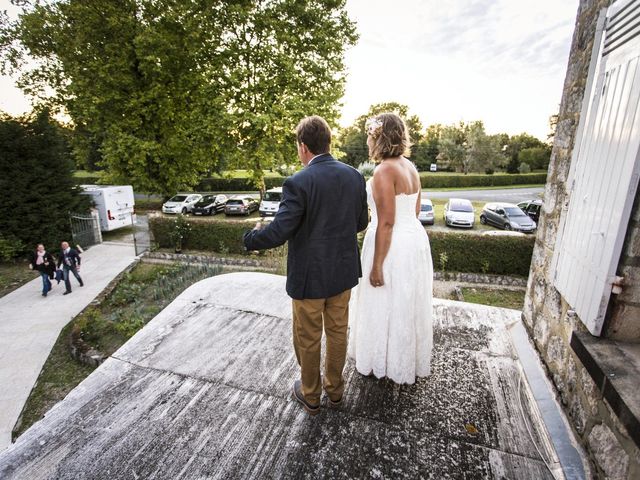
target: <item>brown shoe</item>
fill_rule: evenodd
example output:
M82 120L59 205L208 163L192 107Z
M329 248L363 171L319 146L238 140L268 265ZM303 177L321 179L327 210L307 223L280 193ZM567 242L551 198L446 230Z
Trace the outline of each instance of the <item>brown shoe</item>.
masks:
M310 415L314 416L320 413L320 405L312 405L306 401L302 393L302 385L300 380L295 380L292 391L293 398L298 402L302 404L306 412Z
M333 401L328 395L327 398L327 406L330 408L339 408L342 406L344 398L344 394L339 400L335 401Z

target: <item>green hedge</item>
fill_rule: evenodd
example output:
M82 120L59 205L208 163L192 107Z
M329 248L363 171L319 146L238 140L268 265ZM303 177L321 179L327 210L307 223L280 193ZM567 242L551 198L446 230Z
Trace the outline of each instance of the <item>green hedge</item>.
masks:
M245 251L242 241L243 233L255 226L255 219L251 221L229 221L222 219L198 219L188 218L191 229L182 245L184 249L202 250L223 253L241 253ZM171 237L171 233L174 228L176 218L153 216L149 218L149 227L158 246L162 248L174 248L174 243Z
M428 233L431 245L432 256L435 270L474 273L481 273L528 276L530 267L535 237L534 235L518 236L501 236L455 233L433 231Z
M195 188L196 191L256 191L257 188L250 178L225 178L211 177L202 179ZM266 187L268 189L282 186L286 177L280 177L268 177L264 178Z
M422 188L429 189L463 187L480 187L540 184L546 184L546 173L516 174L500 174L486 175L480 174L458 175L435 175L428 172L420 173ZM197 191L256 191L256 187L249 178L222 178L212 177L202 179L195 189ZM266 177L265 182L267 189L282 186L286 177Z
M502 186L537 184L546 184L547 173L514 174L499 174L485 175L479 174L457 175L435 175L428 172L420 173L422 188L429 189L463 187L479 187Z
M498 236L430 231L429 235L434 266L434 270L454 272L481 273L528 276L535 239L533 235L521 236ZM244 253L242 241L243 233L255 225L255 220L239 221L227 221L223 219L188 219L191 230L182 248L209 251L220 253ZM156 242L163 248L170 248L174 246L170 235L176 218L162 217L150 217L149 224Z

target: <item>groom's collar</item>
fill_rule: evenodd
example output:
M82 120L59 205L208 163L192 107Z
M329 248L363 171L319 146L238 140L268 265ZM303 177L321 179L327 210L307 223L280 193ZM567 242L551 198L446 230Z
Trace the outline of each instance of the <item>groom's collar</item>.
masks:
M317 155L311 159L307 165L307 167L313 165L326 161L334 159L333 158L330 153L323 153L325 154L321 154Z

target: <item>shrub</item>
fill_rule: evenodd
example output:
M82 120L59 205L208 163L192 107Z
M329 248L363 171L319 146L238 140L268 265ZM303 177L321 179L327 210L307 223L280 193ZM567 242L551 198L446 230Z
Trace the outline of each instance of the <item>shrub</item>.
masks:
M209 177L201 180L195 188L196 191L232 191L255 191L258 189L251 179L247 177L235 178ZM265 186L268 189L282 186L286 177L281 176L279 177L268 177L264 178Z
M535 238L533 235L521 236L495 236L432 231L429 235L435 270L475 273L483 273L528 276ZM443 265L443 259L447 263Z
M256 221L227 221L223 219L187 219L190 229L189 234L181 247L185 249L202 250L223 253L241 253L245 252L242 240L244 232L254 227ZM171 237L174 226L174 219L156 216L149 219L149 227L158 246L162 248L172 248L174 244Z
M0 261L6 261L11 260L17 256L21 253L25 251L25 245L18 239L12 236L4 236L0 234Z
M434 231L429 233L435 270L446 271L528 276L534 244L534 236L490 236L462 233L438 232ZM244 253L242 238L244 232L255 225L252 221L237 221L189 219L192 229L184 248L222 253ZM158 216L150 218L149 222L151 231L160 247L168 248L173 247L169 236L173 219Z
M373 176L374 168L375 170L376 164L373 162L369 161L361 163L358 167L358 171L366 178Z
M530 173L531 169L529 165L529 164L523 162L523 163L520 164L518 169L521 174L525 174Z
M420 173L422 188L426 189L451 188L460 187L480 187L520 185L531 184L542 184L546 183L546 173L510 174L499 174L487 175L479 174L457 175L435 175L428 172Z

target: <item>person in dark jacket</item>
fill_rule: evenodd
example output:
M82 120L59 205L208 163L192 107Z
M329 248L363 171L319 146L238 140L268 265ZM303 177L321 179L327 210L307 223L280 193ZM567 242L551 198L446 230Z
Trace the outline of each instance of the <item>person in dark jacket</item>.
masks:
M81 287L84 286L83 281L79 274L79 271L81 263L81 258L77 250L70 248L69 243L65 241L61 243L61 251L58 260L58 267L63 266L63 274L66 290L64 296L72 292L69 276L70 271L78 281Z
M52 288L52 284L50 280L53 279L56 267L55 266L55 259L50 253L46 251L43 244L38 244L36 250L32 253L30 261L29 268L38 271L42 280L42 296L46 297L48 293Z
M368 211L365 180L357 170L336 160L330 154L331 131L326 121L317 115L302 119L296 130L299 157L305 168L283 183L283 198L274 220L263 229L259 225L253 231L245 233L244 243L247 250L259 250L277 247L288 241L288 251L286 291L293 300L293 340L296 357L301 369L301 379L294 383L293 396L312 415L319 412L320 399L323 386L327 394L329 407L338 406L342 401L344 390L343 371L347 346L348 306L352 287L357 285L362 272L356 234L368 225ZM320 349L323 326L327 337L324 384L321 384L320 363Z

